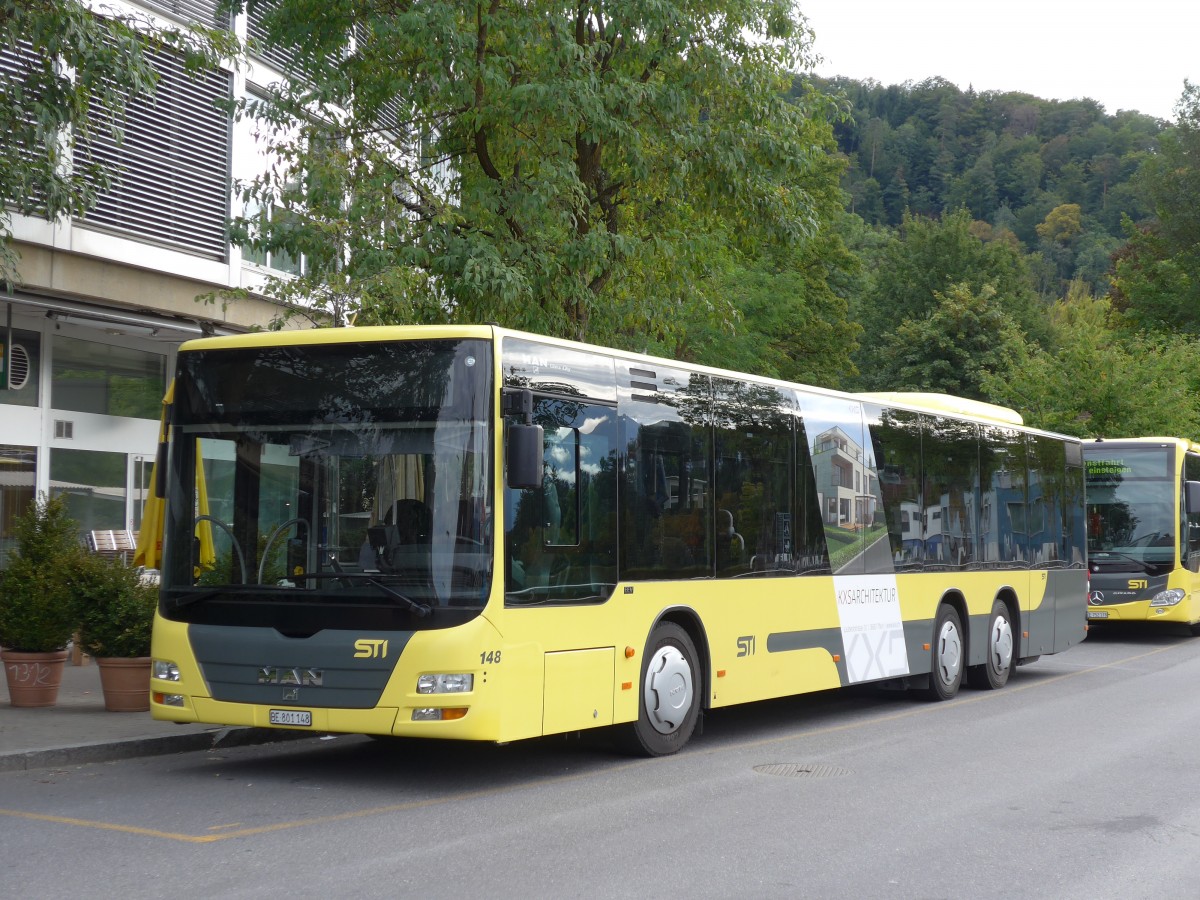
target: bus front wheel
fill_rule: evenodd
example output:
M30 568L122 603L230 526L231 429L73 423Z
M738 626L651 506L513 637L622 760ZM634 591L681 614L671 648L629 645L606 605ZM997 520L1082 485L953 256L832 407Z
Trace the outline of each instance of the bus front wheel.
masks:
M967 675L970 685L977 688L995 690L1001 688L1007 683L1013 667L1015 646L1014 632L1008 607L1003 601L996 600L991 611L986 639L986 660L984 664L970 669Z
M666 622L656 627L650 635L642 668L638 720L625 727L618 744L627 751L646 756L661 756L675 753L685 745L694 731L698 718L700 702L697 656L693 642L685 630L674 623Z
M960 617L954 607L944 604L939 608L934 624L931 666L929 688L923 692L927 699L938 701L951 699L957 694L963 678L966 649Z

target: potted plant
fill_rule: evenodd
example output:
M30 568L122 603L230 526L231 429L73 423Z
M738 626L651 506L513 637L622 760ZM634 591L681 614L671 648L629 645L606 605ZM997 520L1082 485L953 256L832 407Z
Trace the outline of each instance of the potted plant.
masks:
M76 603L81 647L95 659L99 669L106 709L110 711L145 711L149 709L150 655L152 625L157 603L158 591L156 586L143 581L138 570L119 560L90 555L77 560L68 580Z
M43 494L30 504L25 513L15 520L16 547L0 577L0 647L12 705L23 707L53 706L56 702L67 652L66 647L77 626L76 610L67 575L85 552L79 539L77 523L67 515L65 501L61 496L48 499Z

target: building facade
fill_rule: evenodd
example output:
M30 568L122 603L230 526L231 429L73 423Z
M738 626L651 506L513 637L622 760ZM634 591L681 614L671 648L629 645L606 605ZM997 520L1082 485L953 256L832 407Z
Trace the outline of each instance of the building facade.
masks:
M0 296L0 337L7 366L0 383L0 568L13 547L13 522L38 495L66 495L69 512L85 533L104 529L138 531L157 439L161 402L178 345L189 338L269 327L283 310L255 291L269 271L288 271L297 261L256 258L228 242L228 220L234 209L233 180L251 177L267 165L248 127L234 122L218 101L247 96L281 78L286 60L250 57L247 65L225 65L193 75L170 52L155 52L152 58L159 80L155 101L130 103L123 142L113 142L99 121L90 145L78 147L115 173L112 187L85 217L53 221L13 215L14 248L19 253L19 282L11 294ZM96 11L117 9L176 26L194 21L253 34L256 22L220 16L218 0L110 0ZM8 81L21 75L21 53L36 53L36 47L0 48L0 72ZM221 291L247 288L249 297L224 302Z

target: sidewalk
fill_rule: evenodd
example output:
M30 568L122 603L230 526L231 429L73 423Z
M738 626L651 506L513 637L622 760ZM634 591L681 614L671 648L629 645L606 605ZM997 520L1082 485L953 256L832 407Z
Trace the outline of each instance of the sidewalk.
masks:
M106 712L96 664L92 660L76 666L67 661L56 706L43 708L12 708L5 678L0 675L0 772L69 765L266 742L310 735L282 730L171 723L153 720L149 712Z

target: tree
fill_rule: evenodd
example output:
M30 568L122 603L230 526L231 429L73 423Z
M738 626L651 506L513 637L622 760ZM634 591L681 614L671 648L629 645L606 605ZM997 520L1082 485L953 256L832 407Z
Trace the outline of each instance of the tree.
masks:
M1082 229L1081 222L1081 209L1079 204L1072 203L1057 206L1048 214L1042 224L1038 225L1036 229L1038 235L1045 241L1064 244L1068 243L1079 234Z
M0 0L0 43L12 65L0 69L0 282L19 282L18 257L11 245L11 213L55 219L61 216L84 216L118 173L74 152L97 129L105 129L119 142L127 103L153 97L157 79L147 51L168 46L183 51L188 65L195 68L231 51L234 42L219 32L195 28L186 30L156 27L146 16L113 14L108 8L102 17L77 0Z
M852 289L843 285L844 279L857 277L859 264L836 230L826 229L796 252L785 248L766 253L759 261L733 266L719 278L718 288L739 314L736 320L720 327L702 318L685 324L683 341L674 346L652 348L670 355L710 365L794 381L836 388L855 371L851 360L861 328L849 318L846 296Z
M989 400L1021 410L1029 424L1074 435L1116 437L1149 434L1200 434L1200 405L1195 373L1200 367L1200 344L1178 336L1124 335L1110 324L1111 308L1108 299L1094 297L1083 282L1075 281L1064 299L1055 303L1049 315L1054 339L1047 348L1026 345L1008 369L989 373L982 381Z
M988 375L1006 371L1017 357L1024 340L1018 327L997 301L995 289L990 284L975 292L967 283L958 283L935 295L936 304L925 316L904 321L875 348L870 357L873 368L873 382L893 390L935 391L975 399L987 399L984 386Z
M1045 329L1043 308L1033 290L1025 260L1009 241L982 242L973 232L974 223L969 213L961 210L936 220L908 217L876 261L874 285L863 300L858 319L865 329L856 360L863 386L890 390L888 376L874 363L877 347L895 333L898 326L906 320L923 320L939 305L939 298L957 284L965 285L968 293L979 295L987 286L995 301L1027 335L1039 340Z
M767 244L801 246L842 203L829 120L839 114L833 101L809 87L788 96L792 74L810 65L811 34L791 5L773 0L682 0L632 5L595 0L569 8L547 2L465 4L444 0L394 5L365 0L280 0L264 7L263 26L271 42L291 54L297 76L245 110L274 126L263 134L279 165L240 187L251 212L234 220L235 240L306 259L301 277L272 281L267 290L282 299L299 299L338 319L356 313L358 322L495 321L562 335L620 342L671 341L686 311L708 308L717 321L732 314L713 276Z
M1139 180L1150 198L1157 220L1140 227L1126 218L1125 222L1130 241L1116 256L1113 284L1114 303L1138 328L1173 331L1194 335L1200 334L1200 217L1195 214L1200 205L1200 86L1187 82L1177 108L1178 120L1175 128L1161 135L1159 154L1147 157L1139 172Z

